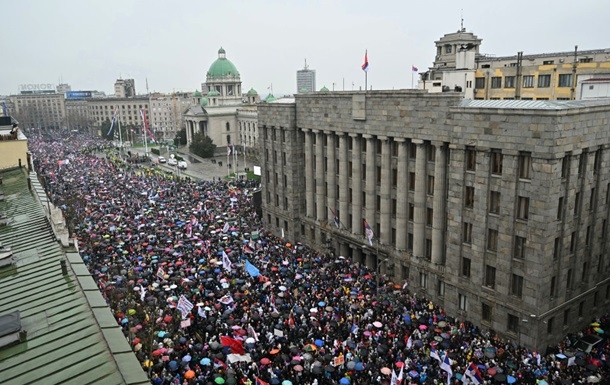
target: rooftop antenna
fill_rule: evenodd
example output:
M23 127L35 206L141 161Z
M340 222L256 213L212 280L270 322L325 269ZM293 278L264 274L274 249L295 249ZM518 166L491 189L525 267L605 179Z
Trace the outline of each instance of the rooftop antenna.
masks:
M146 89L148 95L149 93L149 89L147 77L146 78Z
M304 69L307 70L308 68L307 62L305 57L305 62Z
M461 9L461 27L460 31L463 32L465 31L464 26L464 20L463 13L463 9Z

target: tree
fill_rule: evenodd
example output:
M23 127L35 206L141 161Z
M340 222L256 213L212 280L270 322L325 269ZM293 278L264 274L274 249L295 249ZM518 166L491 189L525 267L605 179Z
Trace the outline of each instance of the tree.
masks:
M217 147L209 136L205 136L201 133L196 133L189 148L192 153L199 156L206 158L214 156L216 148Z
M110 140L119 140L119 125L117 121L115 121L112 131L111 135L109 137L109 131L112 124L110 120L107 118L103 123L102 121L101 130L101 134L103 139ZM128 131L129 129L129 125L125 125L121 124L121 137L123 142L129 141L129 135Z
M186 128L183 128L176 133L176 136L174 140L174 144L177 146L181 145L183 146L187 144L187 141Z
M114 138L108 136L108 133L110 129L111 125L111 121L107 118L101 125L101 132L102 138L106 139L107 140L111 140Z

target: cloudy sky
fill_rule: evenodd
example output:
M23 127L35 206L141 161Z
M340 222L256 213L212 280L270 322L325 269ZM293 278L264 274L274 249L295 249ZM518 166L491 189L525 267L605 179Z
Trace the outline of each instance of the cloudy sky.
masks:
M2 2L0 36L0 95L17 93L20 84L65 82L71 85L73 90L100 90L112 94L114 80L120 77L135 78L137 93L145 93L146 78L151 91L196 90L205 79L205 74L222 46L241 74L243 89L254 88L263 95L272 84L275 96L296 92L296 70L301 69L305 60L317 73L317 88L356 89L365 83L360 67L367 48L370 64L368 83L375 89L410 88L412 64L421 70L431 65L435 54L434 41L444 35L459 30L462 9L465 28L483 39L481 52L508 56L522 50L526 53L572 51L577 44L582 49L610 48L610 23L606 20L610 12L610 0L515 0L508 2L477 0L439 0L433 1L381 0L130 0L20 0Z

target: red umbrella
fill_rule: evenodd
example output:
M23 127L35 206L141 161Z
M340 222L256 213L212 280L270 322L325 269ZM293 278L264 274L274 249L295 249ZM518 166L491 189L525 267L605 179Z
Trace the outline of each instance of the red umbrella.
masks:
M164 322L168 323L172 321L172 317L170 315L166 315L163 319Z
M265 357L261 359L260 362L261 364L266 365L270 363L270 360L267 358Z

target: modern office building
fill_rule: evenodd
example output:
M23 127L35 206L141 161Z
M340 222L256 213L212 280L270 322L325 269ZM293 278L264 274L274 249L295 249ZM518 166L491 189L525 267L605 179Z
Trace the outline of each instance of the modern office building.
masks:
M530 54L521 52L507 56L480 53L482 39L462 28L456 32L447 34L436 42L436 55L432 67L420 74L419 88L434 92L461 91L466 99L475 99L568 100L610 97L610 90L600 81L610 79L610 48L589 50L580 50L576 47L570 51L550 53Z
M465 100L460 92L436 93L406 90L400 91L336 92L297 94L291 103L258 104L259 138L261 149L263 217L267 229L293 242L302 241L320 249L333 248L337 253L374 268L401 284L408 280L410 291L434 300L456 319L468 319L482 327L530 347L542 348L589 323L591 318L610 309L610 240L607 236L610 213L610 100L552 101L493 101ZM374 235L370 243L365 235L364 220Z
M127 98L136 96L135 81L134 79L117 79L114 85L115 97L118 98Z
M22 91L20 94L11 96L14 117L19 121L22 128L35 128L56 129L64 127L66 114L65 105L64 94L56 93L52 91L42 91L38 92L30 91Z
M305 65L303 69L297 71L297 93L302 93L315 92L316 88L316 71L309 68L305 59Z

